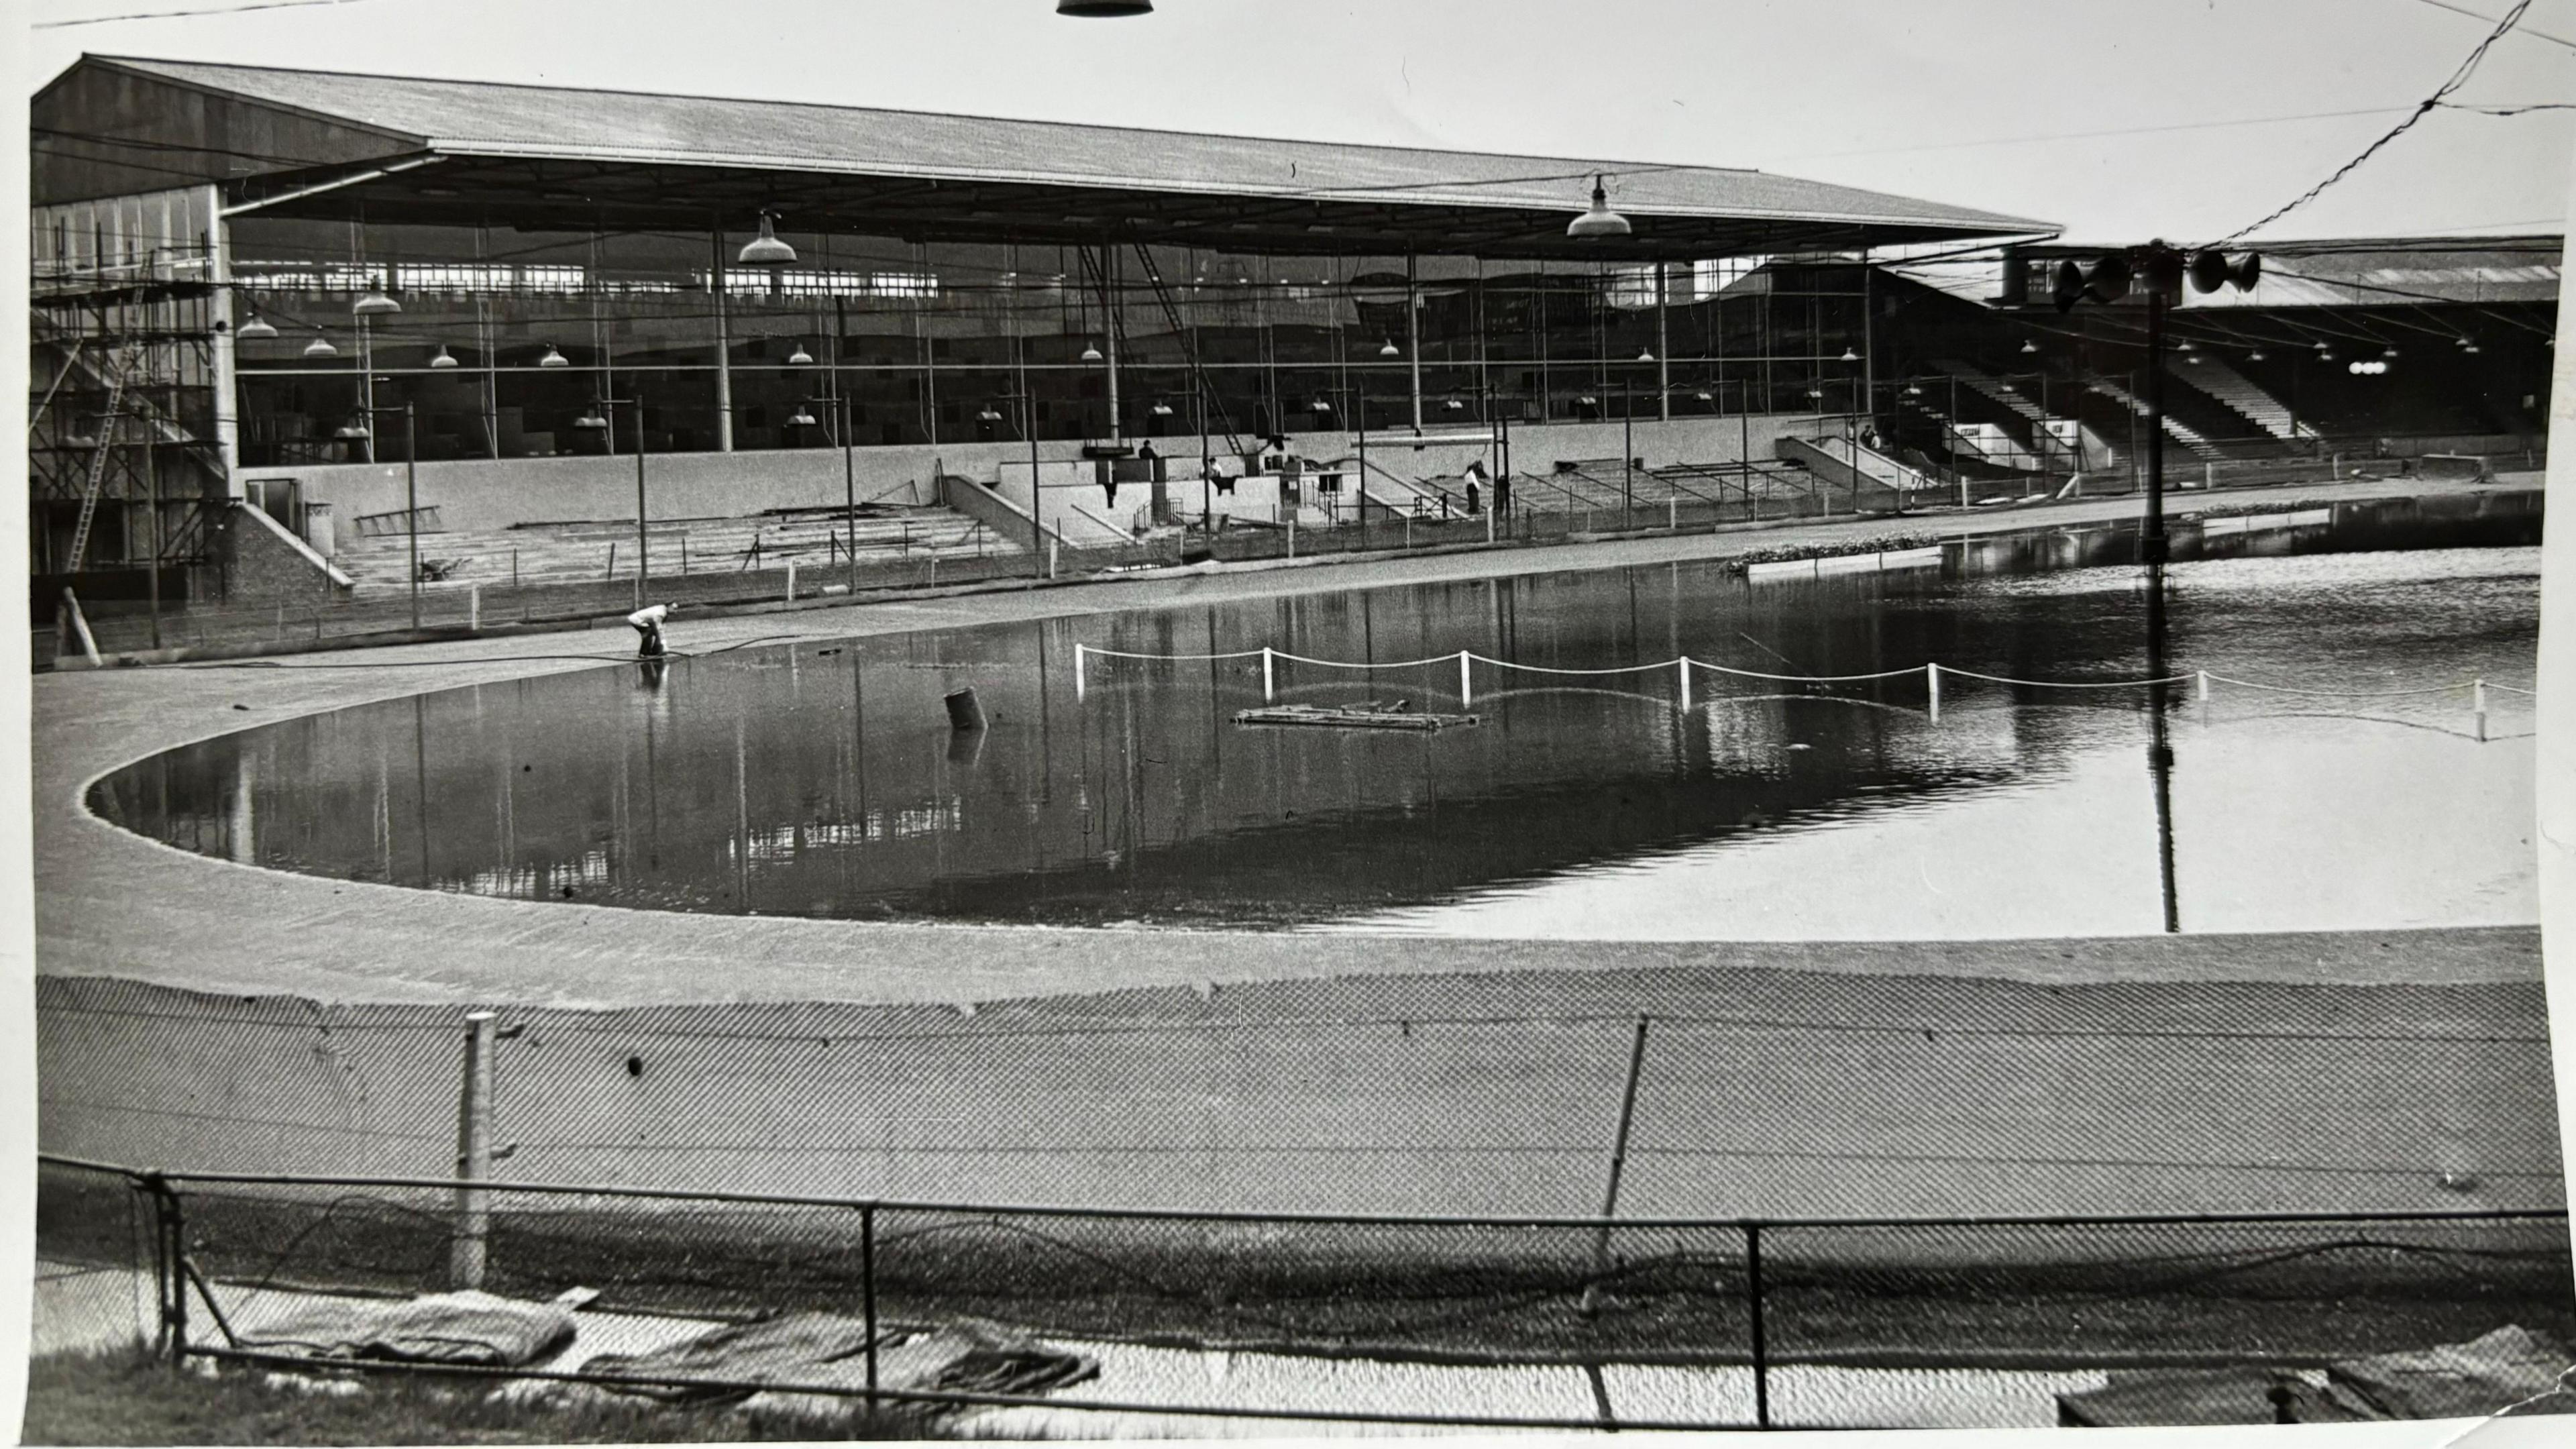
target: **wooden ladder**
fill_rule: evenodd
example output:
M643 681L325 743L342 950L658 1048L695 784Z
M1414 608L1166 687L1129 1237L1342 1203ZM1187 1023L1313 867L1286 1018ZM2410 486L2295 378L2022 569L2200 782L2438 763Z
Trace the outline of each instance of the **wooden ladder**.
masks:
M98 440L88 468L78 519L65 572L79 571L91 533L108 461L116 442L116 432L122 421L122 397L131 371L140 349L130 346L119 353L110 370L110 388Z

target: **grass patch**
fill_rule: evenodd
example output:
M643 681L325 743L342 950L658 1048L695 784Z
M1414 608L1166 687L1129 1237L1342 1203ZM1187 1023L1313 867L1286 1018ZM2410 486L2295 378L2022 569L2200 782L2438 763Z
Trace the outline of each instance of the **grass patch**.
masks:
M356 1392L340 1394L273 1385L264 1371L226 1366L210 1377L126 1351L41 1356L31 1362L22 1442L32 1445L112 1444L347 1445L698 1442L942 1437L921 1419L889 1416L872 1421L856 1416L840 1434L810 1419L766 1419L730 1410L618 1403L555 1407L493 1400L489 1383L461 1384L405 1374L353 1377Z

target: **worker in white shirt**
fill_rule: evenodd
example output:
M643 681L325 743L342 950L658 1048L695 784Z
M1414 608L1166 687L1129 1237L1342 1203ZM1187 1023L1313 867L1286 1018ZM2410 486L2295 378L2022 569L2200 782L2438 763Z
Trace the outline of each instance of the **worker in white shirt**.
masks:
M639 658L659 659L668 653L662 627L670 615L678 606L674 604L664 603L651 605L627 615L627 622L640 633Z

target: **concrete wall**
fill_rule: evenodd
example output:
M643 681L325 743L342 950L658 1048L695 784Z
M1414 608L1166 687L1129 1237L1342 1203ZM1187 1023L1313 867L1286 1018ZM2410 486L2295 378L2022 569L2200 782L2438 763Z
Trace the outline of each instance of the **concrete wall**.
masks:
M450 531L492 531L519 524L635 517L635 461L628 455L426 462L417 465L419 502L439 509L441 524ZM646 457L648 514L662 520L745 515L772 508L834 506L844 500L844 454L820 448L750 452L657 454ZM855 449L849 456L858 499L929 503L942 473L1008 483L1014 470L1023 483L1013 500L1026 508L1027 443L1001 441ZM1771 458L1780 436L1812 435L1840 424L1838 418L1770 415L1641 421L1634 426L1634 450L1649 466L1740 461ZM305 502L328 504L337 547L357 541L357 518L405 508L405 465L341 463L245 468L241 479L297 478ZM1557 460L1616 458L1623 448L1623 427L1615 422L1514 427L1510 460L1517 471L1547 473ZM1403 446L1399 434L1371 434L1370 463L1401 476L1454 475L1486 451L1473 445ZM1069 502L1088 488L1087 505L1103 501L1075 441L1038 444L1050 488L1063 487ZM1335 431L1288 435L1291 453L1329 463L1356 453L1354 434ZM1196 512L1197 447L1194 437L1156 440L1170 459L1171 476L1193 483L1174 500ZM1254 516L1257 500L1241 493L1245 516Z

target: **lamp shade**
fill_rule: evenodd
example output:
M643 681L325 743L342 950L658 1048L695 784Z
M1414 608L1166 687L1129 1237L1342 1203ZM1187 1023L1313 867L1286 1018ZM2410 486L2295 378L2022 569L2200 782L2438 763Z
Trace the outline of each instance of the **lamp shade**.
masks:
M815 360L800 342L787 359L790 365L802 366L811 365Z
M1162 417L1172 416L1174 410L1167 403L1157 402L1150 407L1150 412L1153 416Z
M604 409L599 403L594 403L591 410L573 420L572 427L585 430L605 430L610 424L604 413Z
M1097 346L1087 343L1085 348L1080 355L1080 360L1084 362L1098 362L1103 360L1103 354Z
M344 441L354 441L363 440L371 436L370 431L363 419L353 415L349 420L335 430L334 437Z
M1151 0L1057 0L1056 13L1060 16L1083 18L1121 18L1138 16L1152 13L1153 8Z
M1319 398L1312 401L1311 410L1319 414L1327 414L1334 411L1331 403L1323 399Z
M2265 360L2265 354L2261 348L2250 350L2247 356L2249 361L2260 362Z
M302 350L305 357L312 358L324 358L337 356L337 349L326 336L319 334L317 329L317 336Z
M798 427L809 427L816 426L817 422L814 416L804 408L800 406L797 411L788 418L788 425Z
M254 312L236 330L236 336L242 339L261 340L272 339L278 336L278 329Z
M399 302L381 290L371 289L352 303L353 315L365 317L398 314L403 310Z
M539 361L539 366L547 368L562 368L570 366L570 360L550 343Z
M773 219L770 213L765 211L759 217L758 236L743 247L738 255L742 264L760 266L780 266L794 263L798 257L793 248L775 236Z
M1401 355L1401 351L1390 339L1384 341L1379 351L1380 357L1392 358Z
M2024 355L2035 354L2039 351L2034 340L2025 340L2019 351Z
M1589 207L1569 223L1566 234L1572 239L1598 239L1629 236L1633 230L1626 218L1608 207L1602 176L1597 175Z
M1837 360L1844 363L1853 363L1861 360L1857 352L1848 345L1845 350Z
M1634 361L1641 363L1651 363L1657 360L1651 349L1642 349Z
M1003 415L997 410L988 406L980 410L977 416L982 422L991 423L1000 421Z

